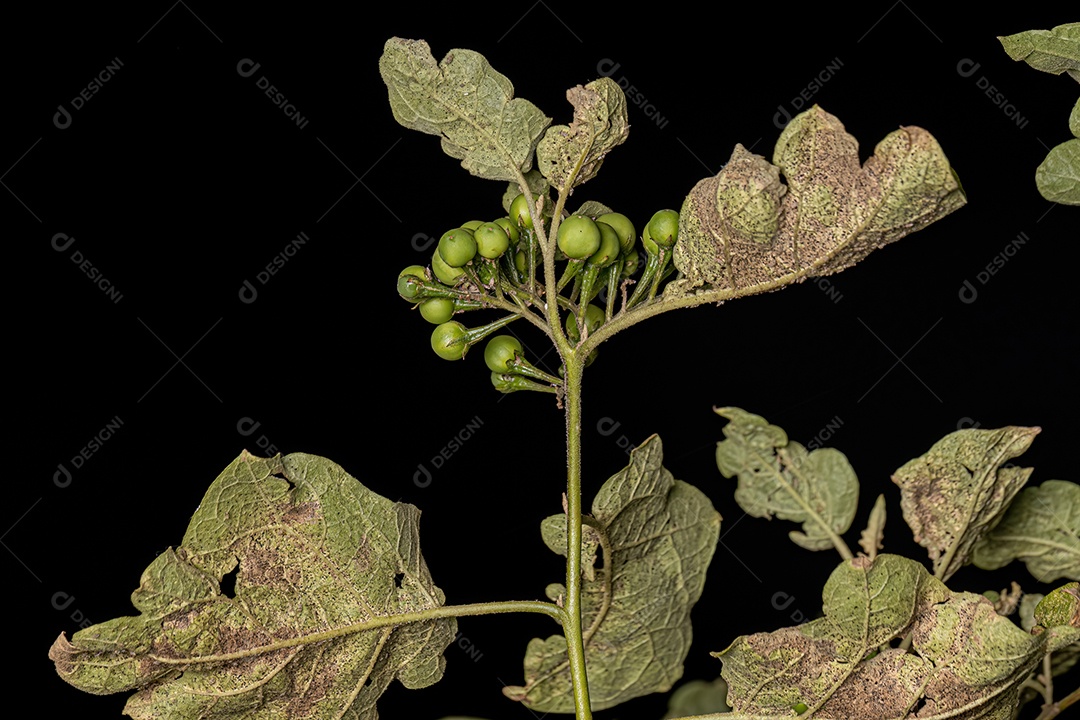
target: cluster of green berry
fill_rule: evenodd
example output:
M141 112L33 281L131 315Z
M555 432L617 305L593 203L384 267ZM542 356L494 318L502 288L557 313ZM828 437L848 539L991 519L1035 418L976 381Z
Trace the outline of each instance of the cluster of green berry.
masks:
M463 359L469 348L529 312L536 321L547 322L542 310L546 284L536 278L544 263L525 195L518 195L510 205L509 215L490 222L472 220L441 235L429 267L413 264L399 273L397 287L401 297L416 304L423 318L436 325L431 337L432 350L444 360ZM641 267L635 227L624 214L604 211L593 217L583 214L565 216L557 226L555 259L566 264L555 286L559 310L566 310L565 335L575 346L612 317L620 283L629 281ZM674 271L670 253L678 235L678 212L661 209L645 227L641 239L647 258L633 294L627 298L624 286L622 312L656 297L660 282ZM495 387L504 392L526 389L557 393L562 380L535 367L524 358L522 344L512 335L500 334L489 339L484 354ZM469 328L452 318L457 313L480 308L502 308L512 311L507 316L481 327ZM607 288L606 309L591 303Z

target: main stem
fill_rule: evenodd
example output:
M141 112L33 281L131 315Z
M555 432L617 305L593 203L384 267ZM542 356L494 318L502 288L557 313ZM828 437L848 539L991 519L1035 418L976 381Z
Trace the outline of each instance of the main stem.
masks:
M565 378L565 405L567 432L567 484L566 503L568 540L564 627L576 710L576 720L592 720L585 657L581 603L582 496L581 487L581 395L583 368L584 364L574 350L564 356Z

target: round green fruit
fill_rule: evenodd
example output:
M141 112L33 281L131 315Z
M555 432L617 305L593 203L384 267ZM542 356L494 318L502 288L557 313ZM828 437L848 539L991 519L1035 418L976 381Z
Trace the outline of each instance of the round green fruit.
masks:
M679 215L676 210L665 209L655 213L648 223L649 234L656 243L665 247L670 247L676 243L678 231Z
M613 227L603 222L597 221L596 224L601 233L601 244L598 250L588 258L587 264L602 268L608 266L616 260L622 248L621 242L617 232Z
M464 356L467 346L463 341L467 328L459 322L449 321L436 326L431 336L431 346L434 352L440 357L447 360L458 360Z
M531 216L529 212L527 201L524 194L518 194L512 202L509 211L509 217L511 221L520 227L527 228L532 228L533 224Z
M630 220L624 214L612 212L602 215L597 218L597 222L605 223L614 228L618 236L623 249L627 251L633 248L636 240L636 231Z
M426 270L423 266L417 265L410 265L403 270L398 274L397 288L399 295L408 300L415 298L419 291L419 287L415 281L410 280L410 278L418 278L421 280L426 280Z
M577 215L570 215L559 224L557 243L560 250L568 257L574 259L581 259L590 257L599 250L602 239L601 231L593 220L585 216Z
M465 277L465 271L460 269L449 266L442 258L441 255L437 249L432 258L432 269L434 274L439 281L447 285L452 286L458 283L461 279Z
M511 372L514 358L523 354L522 344L514 337L510 335L498 335L490 339L485 347L484 355L485 363L493 373L506 373Z
M421 316L430 323L438 325L447 322L453 317L454 311L454 301L448 298L432 298L422 301L419 307Z
M510 237L501 226L494 222L480 224L473 230L478 253L482 256L489 259L495 259L501 256L510 246Z
M438 252L446 264L454 268L461 268L474 258L477 252L477 245L471 230L463 228L459 228L446 232L440 239L438 246Z

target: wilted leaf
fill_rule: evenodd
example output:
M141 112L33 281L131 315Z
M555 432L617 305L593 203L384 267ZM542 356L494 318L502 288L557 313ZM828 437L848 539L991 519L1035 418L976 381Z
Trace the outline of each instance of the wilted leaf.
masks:
M684 201L680 214L679 240L674 249L674 262L685 278L673 286L675 293L702 285L726 289L748 288L765 283L781 283L839 272L866 257L872 251L920 229L961 207L967 200L939 144L930 134L918 127L900 128L878 144L874 155L860 168L857 143L836 117L815 106L795 117L784 129L776 145L772 164L738 145L721 173L698 183ZM787 178L787 186L780 179L780 172Z
M866 555L872 560L876 557L877 551L881 549L886 518L886 503L884 494L879 494L869 518L867 527L862 531L859 543Z
M904 517L913 532L915 541L926 548L934 563L935 575L947 580L955 571L970 561L973 547L998 521L1008 505L1026 482L1033 469L1005 466L1007 462L1026 451L1040 431L1038 427L1010 427L1000 429L964 429L951 433L933 445L926 454L907 463L897 470L892 479L901 489L901 505Z
M1030 573L1041 582L1052 582L1060 578L1080 579L1080 484L1051 479L1039 486L1025 488L1008 508L1000 522L976 544L973 550L972 563L986 570L997 569L1017 559L1024 561Z
M716 457L719 470L727 478L739 476L735 499L744 510L753 517L778 518L803 523L803 532L793 531L788 534L793 542L809 550L820 550L834 547L834 538L848 531L857 509L859 484L855 473L842 453L832 448L821 448L808 452L801 444L787 440L786 432L761 417L736 408L717 408L715 412L731 421L723 429L726 439L717 444Z
M731 711L726 702L727 692L727 683L719 677L712 681L695 680L685 683L675 690L669 699L667 712L662 720L672 720L676 718L726 712Z
M513 181L532 166L532 157L536 144L551 120L529 101L513 97L513 86L507 78L494 70L483 56L471 50L453 49L437 65L425 41L392 38L386 42L379 64L380 74L389 91L389 100L395 119L405 127L441 137L443 150L452 157L462 160L462 166L474 175L489 179Z
M1029 635L995 611L992 602L977 594L951 592L915 561L885 553L872 562L862 556L841 564L828 579L823 592L824 617L796 627L741 637L718 655L723 660L723 676L729 684L728 700L737 713L782 716L803 703L817 720L867 718L882 720L905 718L918 707L918 718L1009 719L1018 702L1021 686L1046 652L1064 647L1080 638L1080 630L1058 626L1038 636ZM910 634L913 653L881 645Z
M1006 52L1014 60L1027 62L1032 68L1054 74L1066 72L1076 81L1080 83L1080 23L1070 23L1055 27L1051 30L1032 30L998 38Z
M376 701L395 677L410 689L428 686L441 678L445 662L442 651L454 638L457 623L452 619L358 630L355 626L443 605L444 595L434 584L418 548L418 510L372 493L330 460L302 453L263 459L244 453L213 482L195 514L179 548L163 552L148 567L131 599L141 615L114 619L57 639L49 653L61 677L82 690L102 694L137 689L124 710L132 718L254 718L280 720L339 718L376 719ZM222 593L221 578L235 570L235 598Z
M577 86L567 91L567 98L574 108L574 118L570 126L558 125L549 128L537 147L537 163L542 173L555 187L568 190L595 177L607 153L627 139L629 130L625 95L617 83L605 76L584 86Z
M595 580L584 579L581 598L590 696L593 710L605 709L640 695L669 690L682 675L682 666L691 642L690 610L700 597L708 565L715 550L721 519L706 496L691 485L678 481L662 466L662 441L654 436L632 451L629 466L604 483L592 505L592 517L603 537L603 568L595 568ZM540 713L569 713L575 710L564 636L530 640L524 661L526 685L503 688L505 694Z
M1080 138L1073 138L1052 148L1045 159L1036 169L1036 185L1041 195L1047 200L1068 205L1080 205Z

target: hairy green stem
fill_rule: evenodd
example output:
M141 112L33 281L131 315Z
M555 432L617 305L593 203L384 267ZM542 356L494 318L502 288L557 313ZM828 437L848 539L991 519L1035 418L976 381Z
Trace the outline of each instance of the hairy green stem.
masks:
M206 656L181 658L150 655L152 659L163 664L188 665L225 662L264 654L285 648L302 646L333 639L377 628L396 626L445 618L526 612L545 614L566 625L566 612L553 603L538 601L500 601L452 606L441 606L416 612L376 617L365 621L297 637L285 639L235 652Z
M576 720L592 720L586 669L581 606L581 591L582 569L581 565L582 533L581 452L581 393L584 364L575 350L565 355L565 367L567 450L567 487L566 500L567 522L567 562L564 632L567 642L568 657L573 684L576 713Z

